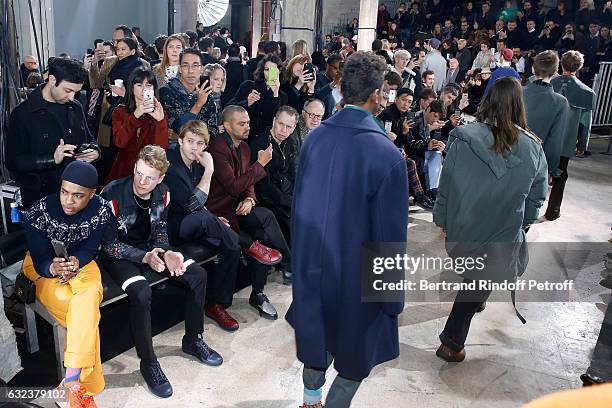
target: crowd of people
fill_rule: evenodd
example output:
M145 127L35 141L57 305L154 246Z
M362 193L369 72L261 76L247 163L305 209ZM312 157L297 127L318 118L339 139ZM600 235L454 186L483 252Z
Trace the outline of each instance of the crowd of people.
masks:
M383 324L378 313L352 299L351 308L364 308L357 320L377 319L379 333L362 339L351 351L329 346L329 341L344 342L364 328L357 323L343 333L320 313L336 314L331 304L307 298L313 294L330 295L313 280L323 268L354 270L359 257L333 265L312 255L330 249L314 235L323 230L337 241L350 237L337 251L341 258L366 241L405 241L409 193L417 205L434 212L434 220L451 240L488 240L497 227L509 231L507 238L520 244L546 198L547 184L553 185L545 218L559 218L569 158L587 155L594 95L590 87L600 61L611 61L610 21L612 8L608 2L527 1L483 2L478 9L473 1L401 3L394 17L381 4L373 50L355 52L358 21L354 20L346 33L327 36L323 50L312 52L302 39L287 47L275 41L260 40L254 58L222 28L206 33L199 22L195 31L158 36L150 46L140 36L138 27L116 26L109 40L97 39L80 61L64 55L49 60L46 71L39 74L35 58L27 55L21 70L23 83L33 88L11 115L6 145L6 166L19 186L29 251L24 262L24 274L36 284L37 297L68 330L64 361L71 400L93 407L93 396L104 388L99 349L98 321L102 290L99 264L129 297L131 328L143 378L153 395L167 398L174 392L157 359L152 342L151 290L145 277L146 269L166 274L186 286L184 352L211 366L223 364L222 355L207 345L202 336L205 315L229 332L240 328L229 312L243 255L251 283L250 305L265 319L276 320L279 314L264 292L269 270L275 268L285 284L294 284L294 303L288 317L296 329L299 358L306 363L304 407L320 407L325 369L335 358L339 376L335 406L346 406L374 364L397 357L399 350L390 343L379 354L381 337L397 343L397 317L403 305L389 305L383 314L396 317ZM480 293L476 301L455 303L436 354L448 361L462 361L471 317L484 306L488 293ZM484 200L483 190L494 208L504 196L507 206L497 206L499 217L486 231L467 228L479 223L474 203ZM207 271L187 248L194 242L219 254L214 271ZM321 224L344 218L349 212L358 220L379 215L364 225L337 224L337 230ZM312 346L312 329L330 331L320 348ZM349 189L356 176L376 185L376 201L365 184ZM358 142L347 137L358 131L382 140ZM363 165L375 151L391 162ZM501 181L507 173L525 182L508 185ZM491 188L474 187L473 178L482 177ZM509 221L504 215L523 205L522 212ZM368 211L359 200L377 202L375 211ZM401 229L376 227L384 218ZM307 274L293 278L292 266ZM319 210L326 215L308 221ZM347 183L332 184L332 176ZM394 197L389 208L383 198ZM61 242L64 256L56 251Z

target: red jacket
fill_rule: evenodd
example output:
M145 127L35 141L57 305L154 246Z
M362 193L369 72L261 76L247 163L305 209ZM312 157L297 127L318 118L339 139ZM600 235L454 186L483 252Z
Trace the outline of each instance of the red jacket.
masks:
M168 117L166 112L164 112L164 120L157 121L147 114L142 115L140 118L136 118L132 113L128 113L123 105L114 109L112 116L112 123L113 143L118 149L118 153L108 177L108 182L131 175L140 150L147 145L154 144L158 145L164 149L168 148Z
M213 158L214 166L214 171L206 205L207 209L217 216L226 217L234 231L239 232L236 211L238 204L246 198L250 197L256 200L254 184L266 176L266 172L263 166L257 162L250 164L251 155L249 146L245 142L241 142L238 148L240 152L240 160L228 134L222 134L212 139L207 149Z

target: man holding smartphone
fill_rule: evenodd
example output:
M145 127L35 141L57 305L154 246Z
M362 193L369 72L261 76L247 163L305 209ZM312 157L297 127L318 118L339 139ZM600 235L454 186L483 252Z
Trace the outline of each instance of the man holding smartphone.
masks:
M104 389L104 380L101 365L98 325L100 317L99 308L103 293L100 272L95 260L102 238L112 216L108 203L95 193L98 179L97 171L91 164L81 161L74 161L66 166L61 176L61 186L59 194L50 195L34 203L28 211L24 211L24 224L29 250L23 262L23 274L35 283L37 298L61 325L67 329L66 349L64 353L64 364L66 368L66 375L61 385L66 388L70 406L77 400L93 405L93 396Z
M49 77L47 83L33 91L27 100L16 107L11 114L6 142L6 165L12 177L20 187L23 206L27 208L37 200L55 193L61 184L61 174L67 164L75 160L94 162L99 158L99 149L87 126L84 111L77 97L88 74L78 60L57 58L49 64ZM90 150L79 154L75 150L82 144L90 144Z

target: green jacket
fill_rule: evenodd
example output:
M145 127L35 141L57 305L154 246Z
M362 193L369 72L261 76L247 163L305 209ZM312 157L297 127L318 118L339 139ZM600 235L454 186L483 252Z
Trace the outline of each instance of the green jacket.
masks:
M523 227L537 221L539 210L546 198L547 190L547 162L539 138L520 128L519 139L510 152L500 156L492 149L493 137L488 125L479 122L455 128L450 136L433 215L435 224L447 230L446 249L450 257L470 256L475 257L488 254L486 273L497 272L503 279L512 279L524 272L528 260Z

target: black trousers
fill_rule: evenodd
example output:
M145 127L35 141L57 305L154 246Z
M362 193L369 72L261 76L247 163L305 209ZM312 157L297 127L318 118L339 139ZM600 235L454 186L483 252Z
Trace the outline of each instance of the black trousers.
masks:
M226 308L231 306L238 272L241 252L238 234L222 223L219 219L207 210L203 210L187 215L181 223L179 233L180 242L194 242L213 249L219 251L218 258L213 271L209 271L207 284L206 299L207 304L219 304Z
M280 251L283 257L280 266L288 271L291 269L291 254L290 250L277 221L273 213L269 209L262 207L254 207L248 215L238 217L239 226L241 230L240 237L240 246L244 249L249 248L254 240L258 240L265 245ZM266 282L268 267L258 262L251 258L247 259L251 273L252 286L254 294L262 292Z
M487 300L491 292L490 290L478 290L474 291L460 290L457 295L443 331L439 337L443 344L453 350L459 352L464 348L465 343L469 330L472 318L481 304ZM469 282L467 279L463 282Z
M113 258L101 253L100 261L104 269L123 290L128 296L130 307L130 323L137 354L142 361L147 363L156 361L152 343L151 312L151 305L152 291L142 273L146 269L150 267L146 264L138 264L126 260ZM185 304L185 338L194 338L203 333L203 311L206 289L207 273L199 264L194 263L189 266L184 274L178 277L169 277L186 285L190 289ZM169 274L167 270L161 273Z
M285 239L286 243L290 244L291 240L291 233L290 229L291 223L291 208L286 206L280 205L274 205L264 204L263 206L271 211L274 215Z
M549 198L547 209L545 215L546 218L552 220L558 218L560 215L560 208L562 201L566 182L568 178L568 171L569 157L565 157L561 156L558 168L563 171L559 177L553 177L553 183L551 192Z

